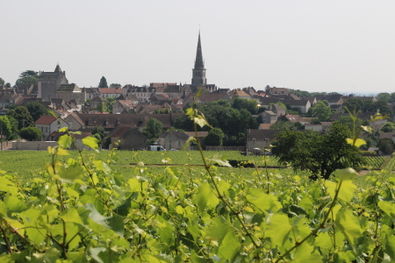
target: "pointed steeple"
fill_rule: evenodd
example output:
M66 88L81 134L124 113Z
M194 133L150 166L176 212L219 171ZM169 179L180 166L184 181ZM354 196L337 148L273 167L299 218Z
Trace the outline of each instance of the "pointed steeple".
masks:
M204 69L204 65L202 53L201 42L200 31L199 31L197 47L196 55L195 64L194 68L197 69Z
M59 64L57 64L55 69L54 72L59 73L61 72L61 68L60 68Z
M201 42L200 31L199 31L197 47L195 62L193 70L192 82L192 86L205 86L207 83L206 74L206 70L204 66L203 56L202 53Z

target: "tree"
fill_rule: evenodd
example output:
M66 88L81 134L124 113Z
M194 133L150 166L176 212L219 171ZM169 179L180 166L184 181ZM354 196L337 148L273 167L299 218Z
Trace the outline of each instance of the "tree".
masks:
M239 110L244 109L245 109L251 113L251 114L255 114L256 113L258 108L257 106L257 102L254 100L249 99L235 98L232 103L232 107Z
M91 132L94 137L98 139L99 143L99 145L102 145L103 141L105 137L105 131L103 127L101 126L95 126L97 127L93 128L92 132Z
M0 76L0 86L4 86L5 82Z
M329 130L324 134L311 131L284 131L279 134L272 150L273 154L278 157L281 163L291 163L294 169L299 170L306 170L311 172L311 178L316 180L319 176L327 180L335 170L350 167L357 167L363 163L363 158L359 151L356 147L351 145L346 142L346 138L348 138L349 132L346 126L339 124L333 124Z
M99 85L98 87L101 88L108 88L108 86L106 78L103 76L102 76L100 80Z
M48 110L44 105L39 102L28 102L30 103L26 104L26 108L27 108L34 121L38 120L41 116L46 115L48 114Z
M10 121L7 116L0 116L0 150L2 150L3 146L2 144L3 142L8 140L13 136L13 132L12 125Z
M218 128L214 128L210 130L207 136L204 140L205 145L210 146L220 146L223 144L224 134L222 130Z
M311 112L313 117L317 118L320 122L324 121L328 121L331 115L331 109L328 104L323 101L318 101L315 105L311 107Z
M25 106L17 106L17 107L9 109L7 113L7 115L8 115L14 118L18 123L18 130L22 129L23 128L28 127L33 125L33 119L28 110Z
M19 133L20 137L29 141L37 141L41 140L42 136L42 131L35 127L27 127L22 129L21 129Z
M148 143L151 144L160 136L163 130L163 124L158 120L154 118L150 118L147 123L144 129L143 128L143 133L148 139Z
M394 151L394 144L392 140L388 138L384 138L379 140L378 145L379 150L385 155L389 155L393 153Z
M16 85L19 90L24 90L28 89L31 85L35 85L37 83L38 79L38 73L32 70L28 70L21 73L17 81L16 80Z

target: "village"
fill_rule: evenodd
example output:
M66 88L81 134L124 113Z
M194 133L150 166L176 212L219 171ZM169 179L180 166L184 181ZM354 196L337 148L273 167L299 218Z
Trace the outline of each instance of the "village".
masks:
M112 84L108 84L105 77L101 77L97 87L80 87L67 79L66 72L58 64L53 71L39 72L29 70L22 73L14 86L0 79L0 116L11 119L8 131L0 121L1 149L28 150L45 150L48 146L55 145L57 138L62 134L57 131L65 126L71 131L80 131L79 140L87 136L94 135L100 139L102 148L116 147L121 150L139 150L154 149L150 145L159 145L155 149L162 150L180 150L190 136L198 136L206 150L237 150L248 152L269 147L279 131L286 129L309 130L323 132L335 121L346 120L352 110L356 112L361 123L373 128L373 132L365 138L368 143L365 147L369 152L389 154L393 152L395 137L394 125L392 121L395 99L394 94L384 93L373 96L358 96L327 92L313 93L281 87L268 86L256 88L248 87L233 90L221 88L207 82L200 37L199 33L191 84L171 83L152 83L143 86ZM196 133L191 125L185 124L185 110L193 105L208 105L206 111L212 111L212 107L223 106L226 101L229 105L216 115L211 116L217 130L200 130ZM226 118L228 110L237 108L241 120L250 120L237 129L235 125L220 123L218 119ZM238 116L229 116L229 121L237 121Z

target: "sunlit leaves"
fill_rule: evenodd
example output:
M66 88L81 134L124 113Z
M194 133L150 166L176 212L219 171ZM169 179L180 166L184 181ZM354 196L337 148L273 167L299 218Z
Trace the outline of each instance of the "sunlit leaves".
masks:
M247 200L256 206L261 212L272 211L276 211L282 208L281 204L277 199L276 197L270 194L266 194L262 189L250 189L247 196L246 195Z
M84 138L83 137L82 142L83 144L91 149L96 150L98 150L99 149L98 140L97 138L92 136L89 136Z
M274 214L269 217L267 222L266 223L261 225L261 226L265 232L266 236L267 236L271 239L272 243L274 246L283 247L285 242L288 240L292 227L289 220L288 216L284 214Z
M232 231L228 231L222 241L220 246L218 250L218 253L219 257L228 260L232 260L237 253L238 253L241 246L240 242L238 240Z

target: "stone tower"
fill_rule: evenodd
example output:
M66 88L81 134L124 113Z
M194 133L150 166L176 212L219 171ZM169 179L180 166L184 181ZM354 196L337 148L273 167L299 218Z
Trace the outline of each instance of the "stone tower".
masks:
M200 33L199 31L198 39L196 56L195 63L193 70L192 82L192 86L206 86L207 82L206 75L206 69L205 69L203 60L201 44Z

